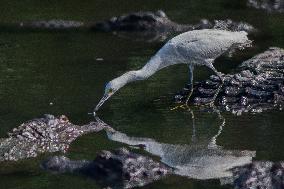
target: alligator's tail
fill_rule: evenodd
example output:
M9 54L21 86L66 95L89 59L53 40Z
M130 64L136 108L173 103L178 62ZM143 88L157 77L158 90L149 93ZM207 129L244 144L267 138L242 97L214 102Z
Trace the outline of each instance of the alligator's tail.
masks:
M23 22L19 23L19 27L23 28L38 29L53 29L57 30L64 29L73 29L80 28L84 27L85 24L83 22L79 21L61 20L49 20L47 21L39 21Z
M0 30L13 30L13 29L17 30L21 29L19 30L64 30L81 29L88 28L88 24L80 21L66 20L58 20L55 19L51 20L47 20L35 21L31 21L15 23L4 24L0 24Z

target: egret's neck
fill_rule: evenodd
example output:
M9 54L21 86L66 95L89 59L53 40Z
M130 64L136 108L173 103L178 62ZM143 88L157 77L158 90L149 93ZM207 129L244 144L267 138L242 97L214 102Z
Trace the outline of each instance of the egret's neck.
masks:
M151 76L155 73L160 69L161 69L161 60L159 56L153 56L144 67L139 70L134 71L130 71L125 73L119 77L113 80L113 82L116 82L119 86L120 88L127 84L128 83L138 80L142 80L146 79Z

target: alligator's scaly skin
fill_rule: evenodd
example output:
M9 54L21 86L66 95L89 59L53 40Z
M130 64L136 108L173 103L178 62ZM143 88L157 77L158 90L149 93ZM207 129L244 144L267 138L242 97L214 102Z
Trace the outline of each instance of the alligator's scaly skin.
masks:
M41 153L48 152L54 152L58 151L65 152L68 150L70 143L80 136L92 132L97 132L102 130L108 127L98 122L92 122L86 125L81 126L75 125L70 122L66 116L61 116L57 118L52 115L47 115L43 118L34 119L25 123L21 124L18 128L14 128L12 132L8 133L9 137L4 139L0 139L0 161L11 160L15 161L26 158L35 157Z
M267 161L256 161L252 163L245 166L239 167L234 169L233 172L234 176L234 180L233 184L235 189L283 189L284 187L284 162L279 162L275 163Z
M104 187L125 188L131 188L139 186L143 186L154 181L162 178L168 174L172 173L172 169L164 164L157 162L148 157L130 152L127 149L123 148L112 152L108 151L104 151L97 156L94 161L90 161L82 160L72 161L68 158L63 156L57 156L50 158L46 160L42 163L42 167L46 170L62 173L70 172L73 173L77 173L94 178L98 183Z
M232 74L227 74L223 76L225 81L220 93L219 94L215 103L218 108L234 113L238 115L244 112L262 112L262 111L276 108L281 109L284 102L284 50L279 48L270 48L270 49L242 63L239 67L239 72ZM201 105L211 100L215 91L220 83L218 76L213 75L207 80L194 85L194 93L191 99L193 99L193 103L197 105ZM188 87L174 97L179 103L185 100L188 93Z
M265 10L269 12L278 12L283 13L284 11L284 0L248 0L247 2L248 6L249 6L253 7L257 9L261 9Z

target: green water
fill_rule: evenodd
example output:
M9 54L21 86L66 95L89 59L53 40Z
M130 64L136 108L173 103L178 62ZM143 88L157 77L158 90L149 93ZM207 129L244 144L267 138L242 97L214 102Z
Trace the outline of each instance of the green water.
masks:
M128 39L123 39L111 34L80 32L5 32L0 30L0 137L5 137L6 133L24 121L41 116L46 113L58 115L65 114L75 123L82 124L93 120L92 116L88 115L102 96L104 86L106 82L128 70L140 68L162 45L162 43L150 43ZM253 36L255 47L231 58L223 57L216 61L216 68L225 73L229 72L241 62L266 49L271 46L276 46L284 48L284 14L268 14L263 11L251 9L246 7L245 1L235 0L228 1L224 0L157 1L149 0L138 1L126 0L98 0L80 1L76 0L46 1L25 0L19 1L13 0L2 0L0 8L0 23L4 23L45 19L64 19L88 21L92 20L96 21L133 11L163 9L172 20L182 23L196 23L200 18L217 19L223 19L230 18L237 21L247 21L261 31L257 36ZM182 88L187 81L187 66L178 65L164 69L146 81L139 82L128 85L122 89L107 102L98 113L101 119L116 129L130 136L151 138L159 142L171 144L186 144L191 145L193 132L191 114L186 111L171 111L173 94ZM222 113L226 121L225 127L217 140L217 144L228 150L244 150L257 151L254 159L278 161L284 159L283 142L283 129L284 112L272 111L259 114L246 114L238 117L227 113ZM98 188L92 179L73 175L58 175L45 172L39 168L40 161L51 154L47 154L34 159L30 159L17 162L8 162L0 163L0 187L7 189L74 188ZM113 149L126 145L108 140L104 133L83 136L73 143L67 156L76 159L93 159L98 151L105 149ZM198 189L229 188L220 185L218 180L200 181L175 175L149 185L143 188L187 188ZM216 115L194 110L197 143L207 143L216 133L221 122ZM205 68L199 68L195 70L195 80L201 80L207 78L212 73ZM96 61L97 58L103 58L103 61Z

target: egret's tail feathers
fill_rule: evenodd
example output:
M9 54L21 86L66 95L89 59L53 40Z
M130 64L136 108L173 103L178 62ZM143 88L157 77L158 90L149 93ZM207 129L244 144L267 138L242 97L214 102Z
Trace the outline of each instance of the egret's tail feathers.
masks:
M247 39L249 40L245 40L247 41L243 43L238 45L238 49L242 50L249 47L252 47L252 42L254 41Z
M243 35L247 35L246 36L249 34L245 31L237 31Z

